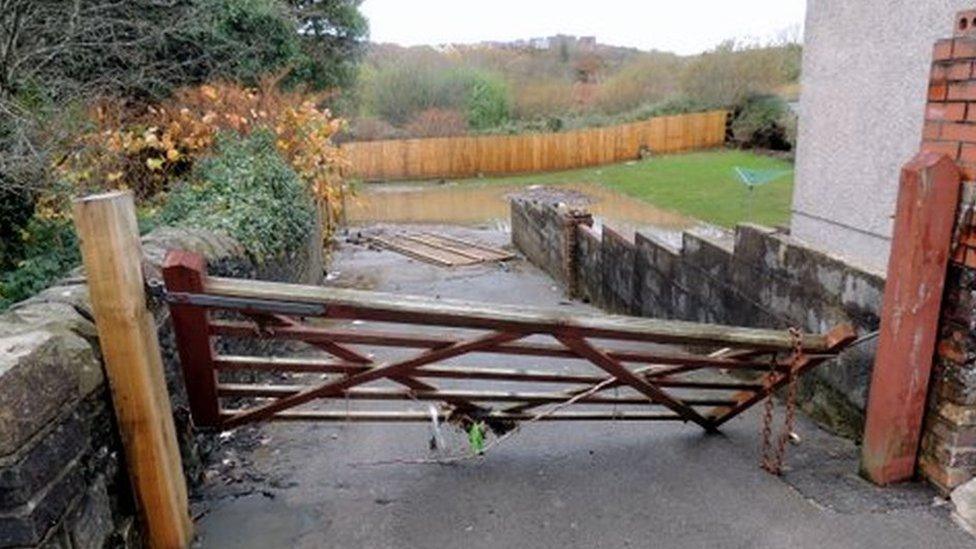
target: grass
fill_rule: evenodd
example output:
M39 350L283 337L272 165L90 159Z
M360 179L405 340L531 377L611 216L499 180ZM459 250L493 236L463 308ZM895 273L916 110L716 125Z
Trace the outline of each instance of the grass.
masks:
M674 211L721 226L731 227L740 222L754 222L770 226L789 223L793 183L792 173L749 191L733 171L735 167L765 170L792 170L792 163L746 151L717 150L712 151L661 156L642 161L552 173L473 180L516 185L547 184L594 182L666 209Z

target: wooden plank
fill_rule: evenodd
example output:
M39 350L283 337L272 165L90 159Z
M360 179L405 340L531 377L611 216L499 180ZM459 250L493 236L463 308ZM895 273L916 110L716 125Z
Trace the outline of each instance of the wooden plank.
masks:
M506 305L489 305L473 302L314 286L286 284L271 282L208 277L206 291L211 295L324 304L328 307L327 316L331 318L356 319L487 329L506 329L540 331L547 333L570 333L588 337L682 344L725 346L775 350L792 348L788 331L723 326L618 315L581 315L558 309L543 309ZM804 334L803 347L811 352L827 351L826 337L819 334Z
M148 546L156 548L185 548L192 538L192 525L188 512L187 492L163 370L155 325L146 305L141 265L142 253L131 191L124 191L86 197L74 201L74 220L78 235L101 349L125 454L125 460Z
M881 314L880 332L867 405L862 454L862 469L872 482L883 485L910 479L914 476L936 343L942 298L960 191L960 173L954 161L944 155L924 151L903 167L895 215L892 244Z
M372 422L388 423L405 422L430 422L431 416L429 411L382 411L378 412L301 410L279 412L266 419L270 421ZM539 421L682 421L682 417L675 414L650 412L617 411L613 412L561 412L537 418L529 414L507 414L495 412L486 417L490 420L509 421L525 421L533 419ZM229 419L237 417L244 412L238 409L222 410L222 418ZM438 413L439 419L443 421L449 419L446 413Z
M420 235L402 234L399 238L419 243L424 245L429 246L466 258L474 263L480 263L486 261L487 258L480 254L471 253L470 251L459 248L453 245L433 240Z
M443 390L411 390L367 388L344 390L335 399L366 400L405 400L438 401L462 400L477 402L530 402L539 404L564 402L569 399L560 393L487 391L447 389ZM225 383L218 385L218 391L221 396L263 398L281 398L297 394L308 387L295 385ZM660 405L650 401L645 397L606 397L594 395L580 399L579 403L605 405ZM690 406L730 406L735 404L735 400L714 398L686 398L679 401Z
M415 370L413 374L414 378L436 378L543 383L585 384L594 385L602 382L607 378L593 375L556 373L540 370L486 367L452 366L446 367L429 366ZM291 372L334 373L350 374L365 371L369 367L361 364L302 358L278 357L218 356L213 363L218 369L231 371L244 370ZM655 380L656 385L666 387L729 391L753 391L763 389L762 384L755 383L683 380L664 378Z
M474 249L483 251L491 257L498 260L507 260L515 257L515 254L506 251L500 248L490 246L444 234L439 234L423 231L420 233L431 238L464 246L470 249Z
M457 265L457 262L439 253L427 253L419 250L414 247L406 246L400 243L378 236L372 236L368 239L382 247L418 260L443 266L450 267Z
M298 340L313 344L326 340L345 343L362 344L391 347L424 348L437 348L456 343L456 337L434 335L417 336L396 333L309 327L286 327L276 328L273 333L256 334L252 324L228 321L215 321L210 324L211 334L250 338L258 337L277 339ZM676 352L654 352L603 348L602 351L618 361L662 365L689 365L727 369L769 370L769 362L754 359L750 356L715 357ZM510 355L539 356L568 359L579 359L578 355L562 346L542 343L511 343L481 350L482 353Z

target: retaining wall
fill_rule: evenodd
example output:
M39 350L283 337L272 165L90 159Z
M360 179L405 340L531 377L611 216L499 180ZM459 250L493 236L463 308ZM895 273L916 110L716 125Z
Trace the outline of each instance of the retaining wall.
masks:
M573 216L565 206L521 199L512 201L512 241L526 257L582 298L612 312L701 322L771 328L799 327L805 330L822 332L839 323L850 322L861 334L877 330L884 283L883 275L850 264L841 259L808 247L788 236L762 226L743 224L724 236L710 236L685 231L680 248L673 247L649 233L621 234L606 225L599 229L573 224ZM874 348L870 342L844 352L838 359L821 366L802 379L799 399L805 411L829 429L857 439L861 433ZM564 246L542 246L545 241L562 243L573 240L572 259L564 257ZM572 239L564 236L568 224L576 234ZM515 221L519 219L532 219L531 223Z
M0 316L0 547L45 547L90 548L141 545L130 487L122 459L124 454L118 435L85 283L80 268L66 281L16 305ZM160 278L160 267L167 250L177 248L195 251L207 257L211 274L310 283L319 283L323 271L320 231L314 231L302 251L257 265L244 248L232 238L206 231L162 228L143 237L144 271L149 278ZM186 404L187 400L166 307L159 302L149 303L159 329L159 338L187 479L192 485L202 472L209 439L193 435Z

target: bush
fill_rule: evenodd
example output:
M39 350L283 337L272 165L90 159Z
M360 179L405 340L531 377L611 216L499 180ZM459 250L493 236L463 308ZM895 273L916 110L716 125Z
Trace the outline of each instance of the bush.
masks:
M762 148L787 151L792 150L791 133L795 135L795 122L790 119L795 118L785 101L777 96L760 95L748 98L736 111L731 127L734 141L741 146Z
M405 137L404 132L398 129L388 122L378 117L362 117L354 120L350 123L346 131L337 136L337 142L358 141L368 141L397 139Z
M445 137L465 134L468 128L468 123L464 116L456 110L435 108L426 110L416 115L404 129L410 137Z
M315 212L309 195L299 176L278 153L275 135L269 131L259 130L246 137L225 133L219 136L214 153L195 165L189 180L172 193L160 214L161 222L225 232L245 246L258 262L277 256L282 251L296 251L309 234L315 221Z
M0 310L39 292L79 263L80 257L77 238L70 220L62 218L48 219L35 216L28 222L17 240L21 246L20 255L22 259L18 262L15 269L0 274Z
M59 173L74 192L86 192L107 187L132 188L142 203L158 200L179 180L191 171L197 158L208 155L219 132L247 134L257 131L269 131L275 134L278 150L305 183L308 189L321 205L337 211L341 206L342 181L341 174L346 164L341 152L331 139L344 123L332 117L330 111L318 108L314 98L295 92L283 92L274 79L265 79L259 88L245 88L229 82L179 89L171 99L133 116L114 105L107 102L95 108L92 115L96 129L80 138L73 153L58 166Z
M473 75L466 101L466 109L468 117L468 124L475 129L484 129L499 126L507 121L509 114L508 88L504 81L489 74L479 73Z

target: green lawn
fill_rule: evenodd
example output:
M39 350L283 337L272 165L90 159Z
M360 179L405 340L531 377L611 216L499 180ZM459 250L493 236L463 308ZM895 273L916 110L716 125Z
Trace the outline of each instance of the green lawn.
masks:
M596 182L666 209L675 211L722 226L731 227L740 222L749 221L769 225L785 224L789 220L793 183L793 173L787 174L768 184L757 186L750 192L734 173L733 167L769 170L791 170L792 163L744 151L718 150L712 151L662 156L642 161L560 172L488 179L487 181L510 184L550 184L588 182Z

